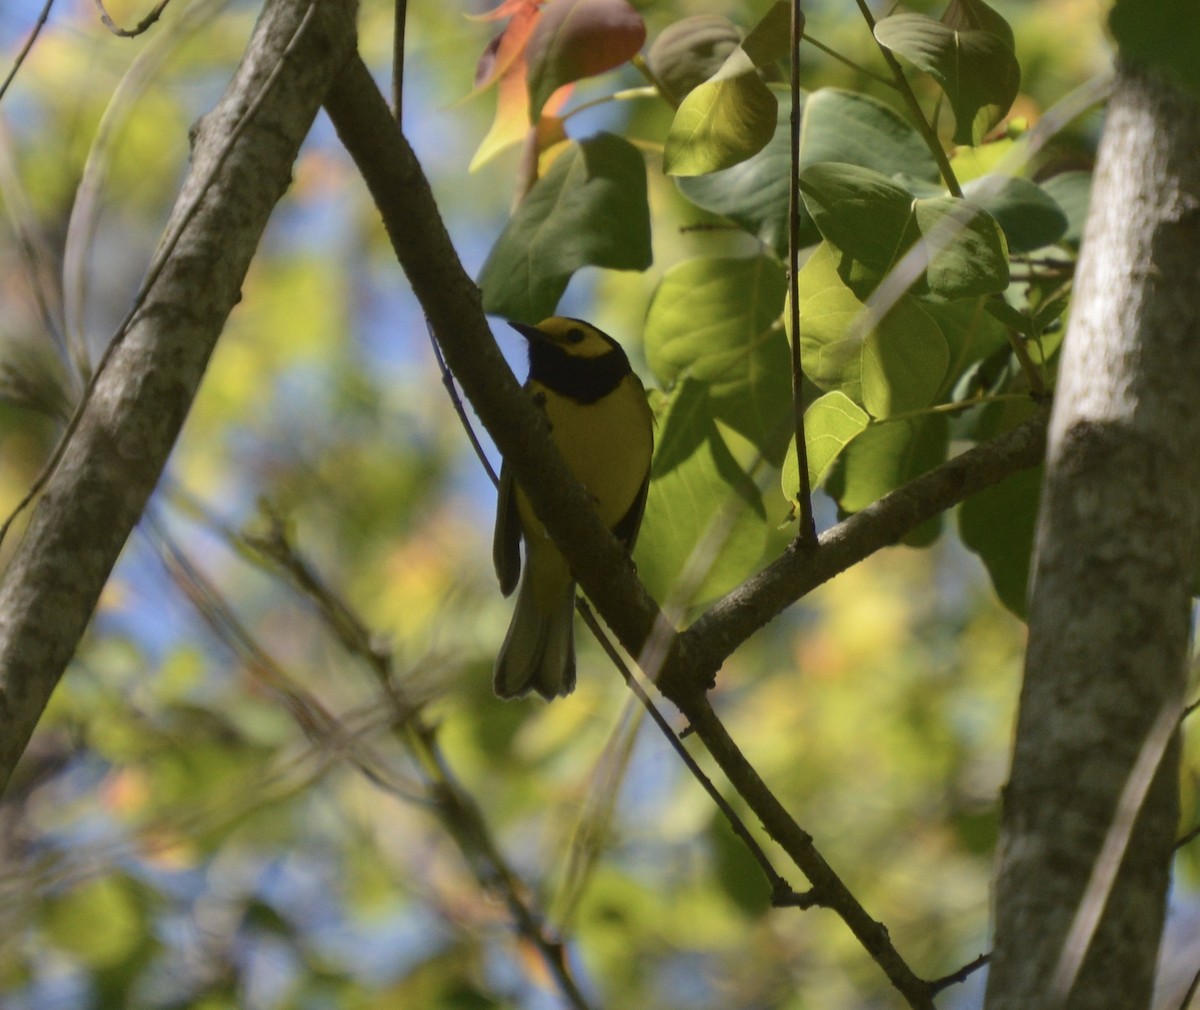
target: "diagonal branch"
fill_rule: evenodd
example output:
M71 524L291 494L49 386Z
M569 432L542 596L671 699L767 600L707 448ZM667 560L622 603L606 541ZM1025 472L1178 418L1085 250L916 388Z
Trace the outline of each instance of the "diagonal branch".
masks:
M668 627L661 611L642 586L626 556L600 522L581 487L567 469L496 346L482 314L479 290L463 269L441 219L427 180L364 64L353 58L333 83L325 107L372 194L394 248L454 376L528 494L533 507L568 560L580 584L630 654L636 656L657 626ZM814 891L802 898L834 907L912 1007L932 1007L930 984L916 977L892 946L884 928L869 917L728 737L705 697L722 661L738 644L803 594L966 497L1041 459L1045 427L1044 410L1018 428L935 469L826 533L813 553L787 555L721 602L682 636L670 631L671 644L661 668L648 671L664 695L680 708L734 785L767 829L814 882Z
M289 184L293 164L331 78L354 48L356 4L335 0L269 0L242 60L220 103L195 129L191 167L165 234L180 233L177 244L147 292L141 308L98 381L0 585L0 789L6 783L87 624L108 574L151 494L182 425L217 338L238 299L245 274L271 212ZM180 230L176 216L191 214Z
M632 562L596 514L585 491L574 478L551 441L541 417L522 392L484 320L479 289L464 270L444 226L428 182L363 61L357 57L349 61L331 87L325 103L332 122L370 190L399 261L423 309L453 375L517 476L538 474L538 480L522 480L535 511L571 563L582 586L628 651L635 655L662 614L634 573Z
M916 478L822 534L815 552L791 550L717 602L683 634L689 655L701 657L711 665L709 676L739 645L795 601L878 550L894 544L920 524L1017 471L1036 466L1044 457L1048 408L1041 408L1027 420L1000 436L979 445Z

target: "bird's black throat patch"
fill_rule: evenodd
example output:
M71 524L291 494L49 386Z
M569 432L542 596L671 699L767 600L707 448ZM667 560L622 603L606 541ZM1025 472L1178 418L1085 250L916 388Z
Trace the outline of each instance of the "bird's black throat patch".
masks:
M556 345L543 341L531 341L529 346L530 356L530 377L557 393L581 404L594 403L611 393L631 371L628 359L623 350L616 346L611 350L597 357L579 357Z

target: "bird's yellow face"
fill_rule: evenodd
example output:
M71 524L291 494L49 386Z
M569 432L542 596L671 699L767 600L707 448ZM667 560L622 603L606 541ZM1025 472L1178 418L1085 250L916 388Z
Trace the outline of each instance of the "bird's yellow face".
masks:
M542 339L559 346L573 357L584 358L597 358L613 350L615 345L611 339L591 325L575 318L555 316L545 319L535 327L516 327L531 340Z

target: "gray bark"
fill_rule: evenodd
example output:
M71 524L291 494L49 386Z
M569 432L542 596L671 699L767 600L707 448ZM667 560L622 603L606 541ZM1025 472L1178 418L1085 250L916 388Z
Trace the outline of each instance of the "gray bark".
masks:
M1200 409L1200 104L1149 72L1120 68L1101 145L1072 312L1052 418L1031 589L1029 642L1010 783L1005 794L995 902L995 943L986 1004L989 1010L1036 1010L1053 1007L1132 1010L1150 1005L1177 822L1177 722L1181 711L1189 644L1190 595L1200 552Z
M240 295L241 284L271 212L289 184L292 166L333 76L354 50L356 3L345 0L273 0L266 4L238 70L217 107L202 120L194 135L192 165L166 230L144 301L101 372L74 433L31 518L30 524L0 584L0 790L5 786L49 698L86 627L104 583L156 483L185 418L217 338Z

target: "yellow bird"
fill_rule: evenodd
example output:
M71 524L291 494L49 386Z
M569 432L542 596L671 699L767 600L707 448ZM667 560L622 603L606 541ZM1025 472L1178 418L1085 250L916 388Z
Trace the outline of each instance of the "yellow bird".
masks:
M632 370L625 352L615 340L592 325L574 318L550 317L536 326L510 323L529 343L530 373L525 388L547 418L553 439L567 464L590 495L602 521L632 551L645 507L653 442L653 419L642 384ZM534 690L548 701L575 689L574 616L575 583L569 568L506 466L501 469L493 558L502 591L506 597L519 585L516 608L494 668L494 689L500 698L516 698ZM522 537L526 548L523 571L518 547Z

